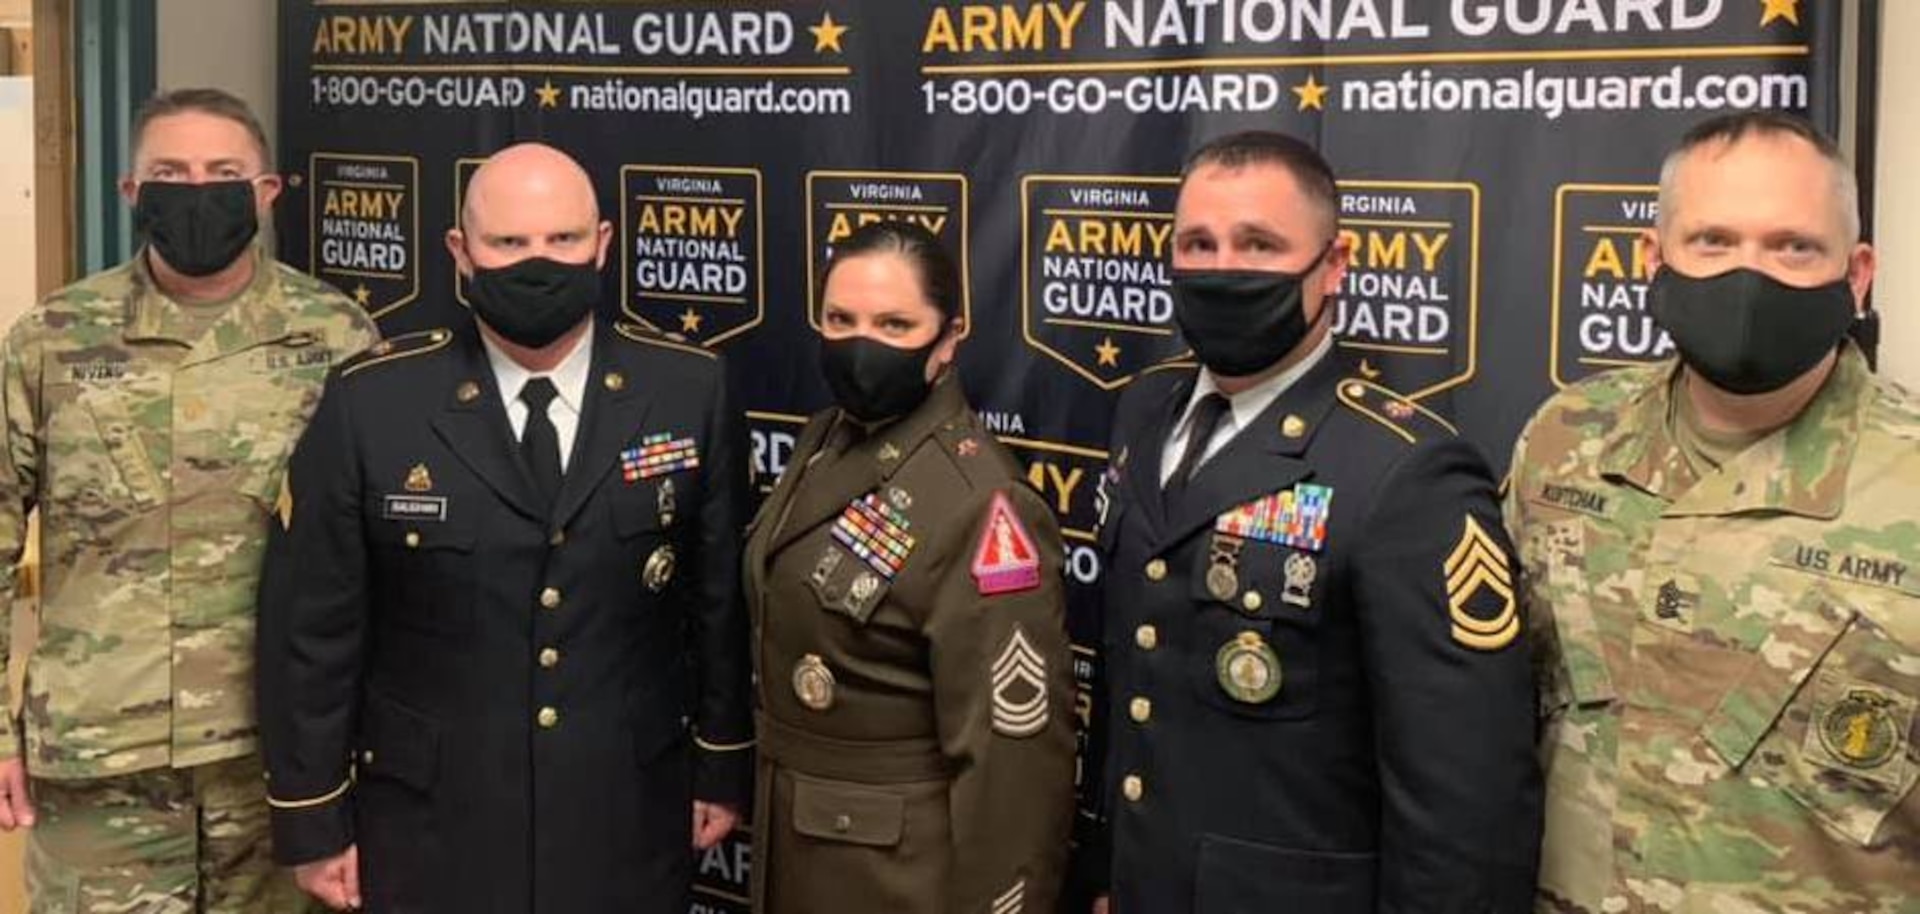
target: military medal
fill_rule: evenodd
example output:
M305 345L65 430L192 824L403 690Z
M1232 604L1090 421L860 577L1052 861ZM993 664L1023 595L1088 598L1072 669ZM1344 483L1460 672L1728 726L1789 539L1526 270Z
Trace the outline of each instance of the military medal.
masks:
M910 510L913 502L911 495L904 489L896 486L888 488L886 495L887 502L896 510L902 512Z
M630 483L701 466L696 438L675 438L672 433L657 433L642 438L639 446L623 450L619 453L623 482Z
M1284 562L1284 576L1285 580L1282 599L1285 603L1302 608L1309 608L1311 601L1311 590L1317 575L1317 565L1312 556L1302 552L1291 552Z
M674 521L677 507L676 490L673 480L669 478L661 481L656 491L657 511L661 527L670 527Z
M904 565L916 542L908 531L910 524L905 514L873 492L850 503L830 529L831 537L883 578L890 581Z
M850 583L845 600L845 606L849 613L858 619L864 619L871 609L871 603L880 592L882 583L878 575L870 571L863 571Z
M816 711L825 711L833 705L836 681L832 672L818 655L806 654L795 665L791 679L792 688L797 699L806 708Z
M817 560L810 576L810 580L818 587L824 587L842 562L845 554L831 545L827 545Z
M413 465L405 479L404 486L405 490L412 493L422 493L429 492L433 489L434 485L430 472L425 463Z
M470 380L461 382L456 389L456 399L462 403L470 403L478 399L481 393L481 389L478 383Z
M643 581L649 590L656 593L661 592L671 582L675 569L677 557L673 545L658 546L648 557L643 568Z
M1236 537L1216 533L1211 539L1209 551L1209 567L1205 575L1205 582L1208 592L1214 599L1225 602L1232 601L1240 590L1237 566L1244 541Z
M1282 667L1279 657L1258 633L1247 630L1221 647L1216 654L1216 673L1219 686L1234 700L1247 704L1260 704L1271 700L1279 693L1282 682Z
M1323 551L1325 544L1333 488L1311 483L1299 483L1289 490L1276 492L1239 506L1218 516L1215 523L1215 532L1312 552Z

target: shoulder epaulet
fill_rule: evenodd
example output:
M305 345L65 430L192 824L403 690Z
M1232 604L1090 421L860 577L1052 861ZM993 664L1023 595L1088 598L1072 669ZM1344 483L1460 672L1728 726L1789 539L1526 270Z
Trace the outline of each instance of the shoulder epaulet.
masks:
M976 490L999 487L1011 476L1017 476L1019 468L1010 461L1007 454L990 433L972 422L956 420L943 424L935 430L934 439L949 461L972 488Z
M340 367L340 376L345 377L370 367L432 352L448 345L454 335L443 327L400 335L381 340L359 353L343 361Z
M1347 378L1337 385L1337 397L1342 404L1363 416L1384 426L1411 444L1424 437L1457 435L1457 429L1444 418L1415 402L1388 388L1360 378Z
M686 342L684 337L663 333L632 322L618 321L614 323L614 330L622 337L639 344L674 350L701 356L710 359L717 359L717 354L705 348Z

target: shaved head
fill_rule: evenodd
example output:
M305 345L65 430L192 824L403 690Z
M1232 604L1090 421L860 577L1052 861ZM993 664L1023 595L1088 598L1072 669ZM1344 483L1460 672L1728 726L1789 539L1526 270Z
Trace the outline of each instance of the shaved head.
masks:
M604 262L612 228L602 219L591 179L584 167L564 152L542 143L522 143L502 149L486 160L472 175L462 200L459 225L448 232L447 243L463 273L507 265L538 256L565 263Z
M553 147L540 143L522 143L503 149L486 160L475 172L469 181L461 210L461 226L472 230L474 221L500 211L532 207L546 208L557 206L584 214L588 221L599 221L598 203L589 175L573 158Z

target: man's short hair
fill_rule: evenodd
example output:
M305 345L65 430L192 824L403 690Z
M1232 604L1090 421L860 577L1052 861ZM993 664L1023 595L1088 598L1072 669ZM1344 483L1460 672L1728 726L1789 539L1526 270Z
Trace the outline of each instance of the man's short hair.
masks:
M1698 123L1686 132L1665 158L1660 174L1659 195L1659 226L1664 229L1672 209L1678 169L1687 156L1702 147L1710 145L1732 146L1749 136L1797 138L1812 146L1829 165L1833 174L1833 190L1848 244L1858 242L1861 232L1858 183L1852 165L1837 144L1813 124L1802 117L1774 111L1747 111L1717 116Z
M1253 130L1224 135L1211 140L1190 155L1182 171L1182 182L1201 167L1214 166L1231 170L1257 164L1272 165L1283 169L1293 176L1308 200L1324 209L1328 234L1332 235L1338 228L1337 179L1331 167L1315 148L1304 141L1280 132Z
M144 102L135 113L132 123L132 133L136 157L146 129L155 119L191 112L196 112L226 119L243 126L257 146L263 168L271 171L273 167L271 149L262 125L245 101L221 89L206 87L194 87L159 92Z

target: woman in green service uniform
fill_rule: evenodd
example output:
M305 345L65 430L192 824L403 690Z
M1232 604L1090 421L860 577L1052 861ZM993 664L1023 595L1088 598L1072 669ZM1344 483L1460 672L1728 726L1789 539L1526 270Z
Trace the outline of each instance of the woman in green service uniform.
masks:
M1061 883L1071 811L1073 752L1070 655L1064 624L1061 544L1056 522L1003 446L982 428L951 365L962 333L960 274L933 234L904 222L863 226L837 246L821 286L821 365L837 405L811 417L780 480L750 528L745 571L755 624L761 720L752 899L759 914L884 911L890 914L1001 914L1051 911Z

